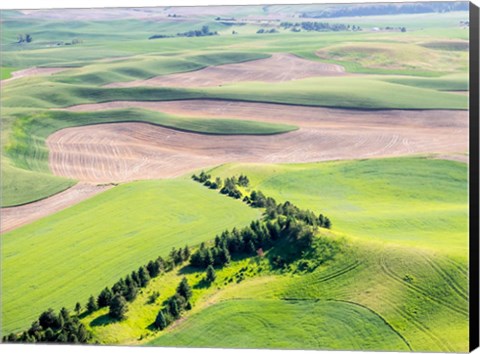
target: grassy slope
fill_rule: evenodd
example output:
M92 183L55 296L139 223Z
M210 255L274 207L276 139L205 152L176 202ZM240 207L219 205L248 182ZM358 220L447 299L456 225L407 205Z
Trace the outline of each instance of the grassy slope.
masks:
M0 67L0 80L2 80L7 79L11 77L11 73L16 70L16 68L10 67Z
M314 301L250 300L244 300L221 302L210 307L180 325L177 330L163 336L151 344L161 346L177 346L179 342L186 346L199 347L266 348L368 350L408 350L407 346L398 335L384 323L382 319L363 307L345 302L329 301L320 302Z
M367 160L290 165L225 165L213 170L212 175L228 176L245 172L259 189L279 200L289 200L301 207L325 213L331 217L335 229L364 240L373 240L417 247L432 248L453 254L464 255L467 248L468 212L467 165L458 162L420 158L392 158Z
M340 255L311 272L297 274L272 272L264 259L245 259L217 272L215 285L207 289L200 285L203 274L187 270L163 276L155 280L130 307L127 320L110 324L105 309L86 317L84 321L94 332L96 338L105 343L148 343L152 345L248 347L258 346L290 348L294 347L339 348L382 348L386 350L408 350L407 344L415 351L466 351L468 334L467 317L468 306L467 239L466 166L456 162L413 158L404 158L300 165L226 165L213 170L213 176L245 173L251 178L253 186L280 200L289 200L301 206L325 213L333 219L334 231L325 235L337 239L346 235L348 242ZM149 330L162 301L171 296L177 283L184 274L194 287L194 310L183 321L164 332L153 332ZM426 210L439 203L445 209L441 220L435 215L428 214L421 216L419 210ZM154 291L160 291L162 295L155 305L146 305L147 297ZM416 227L418 231L408 231L408 221L416 216L422 219ZM284 326L294 330L294 337L282 341L288 334ZM377 214L385 219L383 223L371 218ZM251 335L255 340L245 341L245 334ZM299 303L293 304L285 299L297 299ZM365 336L362 328L368 328L370 334ZM315 314L319 308L325 317ZM330 300L340 301L332 307ZM457 214L457 209L463 209L465 213ZM431 239L429 233L435 234L435 241Z
M254 82L240 83L216 87L200 89L161 88L147 87L123 88L104 88L89 86L76 86L59 83L33 81L28 88L18 85L12 85L6 88L4 103L5 107L64 107L76 104L122 100L158 101L201 98L238 100L320 106L369 109L468 109L468 98L454 94L446 93L424 88L411 87L383 81L381 77L346 77L334 77L316 78L292 81L277 84L273 86L268 83Z
M32 202L60 192L74 185L75 181L36 171L31 171L14 167L9 162L5 161L7 159L2 157L0 186L1 196L1 207L12 206ZM32 187L32 181L36 182Z
M145 79L161 75L198 70L208 66L242 62L261 59L269 57L269 55L260 53L242 52L213 52L198 54L167 56L155 55L139 56L128 59L117 60L113 62L102 62L71 70L67 73L55 76L57 81L75 84L83 84L104 85L109 83Z
M77 300L85 303L89 294L97 294L106 285L112 285L117 279L160 255L165 256L174 247L198 244L226 228L244 224L258 217L258 212L233 199L221 196L187 180L166 180L137 182L120 186L63 211L26 226L2 235L2 268L16 271L4 272L2 277L3 333L27 327L39 312L49 307L58 308L65 306L72 307Z
M467 75L459 74L453 74L455 75L450 75L434 78L394 77L386 78L385 81L393 83L422 88L432 89L442 91L469 91L469 80Z

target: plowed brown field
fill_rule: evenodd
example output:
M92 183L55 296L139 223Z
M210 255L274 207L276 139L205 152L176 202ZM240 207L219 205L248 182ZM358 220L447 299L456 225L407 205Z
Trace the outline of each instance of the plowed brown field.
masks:
M106 87L130 87L145 86L168 87L203 87L216 86L245 81L280 82L319 76L331 76L346 75L345 71L343 67L339 65L316 62L303 59L291 54L277 53L268 58L233 64L228 64L208 67L200 70L182 73L160 76L145 80L138 80L126 82L119 82L106 85Z
M0 232L3 233L29 223L46 216L59 211L108 189L112 187L112 185L99 186L85 183L78 183L78 184L62 192L48 198L35 202L20 206L4 208L1 209L1 213Z
M15 71L11 73L12 77L9 78L4 80L0 80L2 85L11 81L25 77L28 77L42 75L51 75L71 68L63 68L59 67L53 68L47 68L31 67L33 68L29 68L21 70Z
M143 123L117 123L64 129L51 135L47 141L50 152L50 166L54 174L91 182L114 182L153 178L175 177L193 170L228 162L256 162L260 163L303 162L409 155L419 153L439 153L448 154L465 153L468 149L468 111L401 111L397 110L371 111L342 110L313 107L299 107L271 104L195 100L171 102L122 102L72 107L75 111L128 107L133 106L159 110L180 115L189 115L270 121L295 124L301 128L297 131L273 136L214 136L182 132Z

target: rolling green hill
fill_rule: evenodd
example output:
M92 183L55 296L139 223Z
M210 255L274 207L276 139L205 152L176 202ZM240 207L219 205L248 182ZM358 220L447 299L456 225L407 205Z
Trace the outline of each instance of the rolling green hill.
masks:
M258 217L260 213L233 199L220 196L187 180L144 181L121 185L77 205L28 225L2 235L2 269L15 269L15 272L3 272L2 287L3 334L27 327L39 313L49 307L58 309L62 306L72 307L76 301L86 302L89 295L96 294L108 284L115 282L117 278L160 255L165 256L174 247L182 247L186 244L195 245L230 227L242 225Z
M382 243L396 244L432 249L453 254L465 256L468 245L468 214L467 165L463 163L418 157L329 162L313 164L269 165L252 164L248 165L224 165L211 171L212 175L228 176L241 173L247 174L252 181L254 187L279 200L289 200L301 207L320 212L324 212L332 218L335 230L340 231L361 240L375 240Z
M151 345L162 346L178 346L178 342L185 346L198 347L266 348L299 349L386 350L409 351L408 347L401 337L385 324L382 318L363 307L352 303L337 301L314 301L256 300L242 299L221 302L211 306L181 324L178 329L152 342Z
M325 213L333 222L333 231L322 231L321 237L333 241L341 241L340 252L312 271L302 269L302 260L285 270L278 270L269 263L270 255L233 261L229 266L218 270L215 282L210 288L202 285L203 271L184 267L156 278L130 306L125 322L109 322L106 308L82 319L102 343L116 343L187 346L296 348L372 348L402 351L414 350L465 351L468 334L468 265L466 255L468 241L466 191L466 165L450 161L421 158L392 158L386 159L283 165L229 164L211 170L212 176L227 176L245 174L252 180L250 189L258 189L280 201L288 200L303 208ZM172 294L182 276L187 277L194 290L194 307L178 324L157 333L150 327L162 302ZM420 215L419 210L427 210L437 204L444 208L442 221L432 214ZM148 296L158 290L162 295L154 304L146 305ZM416 226L409 231L410 220ZM246 342L246 335L255 338ZM323 251L319 250L317 257L321 257ZM463 208L464 214L456 213Z

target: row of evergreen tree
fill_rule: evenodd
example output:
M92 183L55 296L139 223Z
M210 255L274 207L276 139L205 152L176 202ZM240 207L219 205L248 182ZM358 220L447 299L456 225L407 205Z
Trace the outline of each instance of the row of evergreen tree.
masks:
M245 195L242 200L246 203L253 207L260 208L266 208L265 215L269 220L273 220L282 215L286 217L293 217L306 223L312 226L317 226L329 229L332 227L331 220L322 214L316 216L315 213L309 210L303 210L288 201L282 204L276 202L274 198L265 196L263 192L254 190L248 195ZM220 192L238 200L243 196L237 186L247 187L251 184L248 177L242 174L239 178L235 176L229 178L225 178L223 187ZM211 175L202 171L199 176L193 175L192 179L209 187L211 186ZM216 183L223 181L216 176Z
M87 343L91 338L91 336L84 325L80 322L77 315L70 315L69 311L64 306L57 315L51 308L43 312L36 321L34 321L29 329L19 334L12 333L2 339L3 342L18 343L54 342L59 343Z
M109 316L118 320L123 320L128 309L126 302L132 302L136 297L140 288L144 288L148 286L150 280L156 277L162 272L171 270L176 266L180 265L190 257L190 250L187 245L183 248L172 248L167 261L160 257L155 260L151 260L146 266L141 266L138 271L134 271L130 274L116 282L111 289L107 287L99 294L96 300L92 295L87 305L88 312L92 312L103 307L109 307Z
M192 177L193 180L203 184L208 187L212 189L220 189L220 193L224 194L237 199L241 198L242 194L238 188L239 187L248 187L250 182L247 176L242 174L237 178L236 176L228 177L223 180L219 177L216 177L214 181L211 180L211 175L202 171L198 176L194 174Z
M105 287L96 298L92 294L89 298L85 307L86 313L91 313L101 308L109 307L109 316L114 319L119 320L124 319L128 308L128 302L132 302L137 296L141 288L145 288L151 279L158 276L163 272L172 270L175 267L186 261L190 256L190 250L187 245L183 248L173 248L166 260L161 257L150 261L145 265L115 283L111 288ZM57 317L53 309L49 309L41 314L38 321L34 322L30 329L19 334L12 333L2 338L4 342L23 342L21 343L42 342L86 343L92 338L84 325L78 319L82 309L81 303L77 302L75 308L76 316L71 316L66 308L62 308Z
M280 23L280 27L287 29L291 28L294 32L298 32L299 30L310 31L324 32L329 31L361 31L360 26L355 25L351 26L347 24L333 23L311 21L307 22L295 22L297 23L289 22L284 22Z

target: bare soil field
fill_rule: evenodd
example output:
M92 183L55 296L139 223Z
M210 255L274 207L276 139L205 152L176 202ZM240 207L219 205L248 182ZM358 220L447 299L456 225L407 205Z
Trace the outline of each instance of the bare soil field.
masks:
M205 87L218 86L237 82L250 81L277 82L287 81L320 76L331 76L346 75L344 68L339 65L316 62L300 58L292 54L276 53L269 58L250 61L243 63L230 64L208 67L200 70L182 73L160 76L145 80L138 80L126 82L111 83L104 87L133 87L144 86L167 87Z
M468 111L366 111L331 109L315 107L297 107L272 104L194 100L171 102L151 102L142 108L156 109L176 114L256 120L295 124L301 128L297 131L273 136L215 136L181 132L143 123L117 123L64 129L53 134L46 140L50 150L49 163L54 174L95 183L130 181L138 179L165 178L178 176L194 170L229 162L272 163L303 162L395 156L431 153L454 154L468 152ZM71 107L71 110L119 108L127 102Z
M44 75L50 75L66 70L70 69L72 68L64 67L47 68L31 67L33 68L29 68L21 70L15 71L11 73L12 77L9 78L4 80L1 80L1 84L4 84L14 80L26 77Z
M91 197L112 187L112 185L99 186L86 183L78 183L78 184L62 192L48 198L39 201L26 204L21 206L2 208L1 212L0 233L7 232L24 225L64 209L79 202Z

